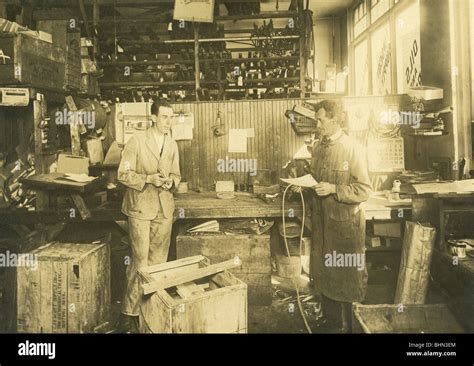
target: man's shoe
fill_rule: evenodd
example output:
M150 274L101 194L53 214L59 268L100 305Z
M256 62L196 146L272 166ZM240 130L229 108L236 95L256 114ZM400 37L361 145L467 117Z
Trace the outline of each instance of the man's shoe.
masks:
M138 316L131 316L123 314L121 314L120 317L118 327L118 332L127 334L138 333Z

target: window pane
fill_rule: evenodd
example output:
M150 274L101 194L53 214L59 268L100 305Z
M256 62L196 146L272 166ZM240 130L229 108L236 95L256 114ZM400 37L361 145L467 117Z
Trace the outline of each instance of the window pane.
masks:
M367 27L367 12L365 0L354 10L354 37L356 37L364 31Z
M377 29L372 35L371 45L372 49L372 71L373 93L375 95L382 95L391 94L392 83L391 80L391 54L390 31L389 23L386 24Z
M402 94L407 92L409 87L417 86L421 85L421 65L420 42L420 9L418 1L399 14L396 20L396 25L397 71L397 85L398 93Z
M390 0L372 0L371 19L372 24L374 22L378 19L385 13L389 10L390 6Z
M355 63L354 73L355 75L355 95L368 95L368 85L369 87L368 78L368 57L367 42L368 41L364 40L356 46L354 51Z

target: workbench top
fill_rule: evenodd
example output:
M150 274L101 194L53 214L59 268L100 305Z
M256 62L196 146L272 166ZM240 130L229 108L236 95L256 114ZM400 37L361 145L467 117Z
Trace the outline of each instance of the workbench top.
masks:
M40 190L53 191L58 190L79 192L80 193L91 192L95 190L103 183L103 179L97 178L92 181L88 182L78 182L71 180L65 178L66 175L61 173L50 173L46 174L40 174L36 175L26 178L21 181L28 188L34 190Z
M244 218L267 217L282 217L282 209L281 198L277 199L273 202L266 202L251 193L239 192L235 192L235 198L231 199L221 199L217 197L215 192L208 192L202 193L190 192L175 195L175 215L179 218ZM293 209L295 217L302 215L302 205L298 202L287 202L285 204L285 210L288 216L288 209Z
M282 203L280 197L271 202L266 202L251 193L235 192L235 198L228 200L218 198L215 192L206 192L202 193L191 192L175 194L175 211L174 215L176 219L203 219L234 218L280 218L282 214ZM24 221L29 220L45 222L70 221L78 220L70 218L68 212L63 213L50 211L36 211L30 212L18 209L10 210L0 210L0 216L9 222L14 219ZM390 220L397 217L398 209L411 210L411 205L404 202L398 204L388 203L381 199L372 198L364 204L366 219ZM99 207L90 209L92 216L88 221L108 221L125 220L126 216L121 213L121 201L111 201ZM285 203L285 210L288 215L290 208L295 217L302 217L302 206L299 200L292 202L287 201ZM306 205L306 214L310 214L310 208Z

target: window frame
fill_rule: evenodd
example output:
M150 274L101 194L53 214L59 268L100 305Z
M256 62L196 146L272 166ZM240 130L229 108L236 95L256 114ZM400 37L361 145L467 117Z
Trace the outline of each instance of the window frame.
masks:
M355 49L362 41L367 41L368 65L369 69L368 76L368 96L374 95L372 71L372 34L387 22L389 23L391 51L391 93L388 95L396 95L398 90L397 66L396 18L402 11L415 3L419 2L419 0L390 0L389 9L375 21L372 24L371 15L372 4L371 0L361 0L348 9L348 25L347 30L348 34L349 68L350 66L349 83L350 95L356 96L355 82L355 78L353 74L355 71ZM367 25L365 30L356 36L354 30L354 13L362 3L365 3L365 7L367 11L366 17Z

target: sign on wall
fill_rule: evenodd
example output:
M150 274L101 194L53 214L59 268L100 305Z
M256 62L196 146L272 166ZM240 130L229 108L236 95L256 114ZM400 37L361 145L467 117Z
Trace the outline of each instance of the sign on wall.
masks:
M214 19L214 6L215 0L176 0L175 5L173 19L178 20L201 22L207 22L212 23Z

